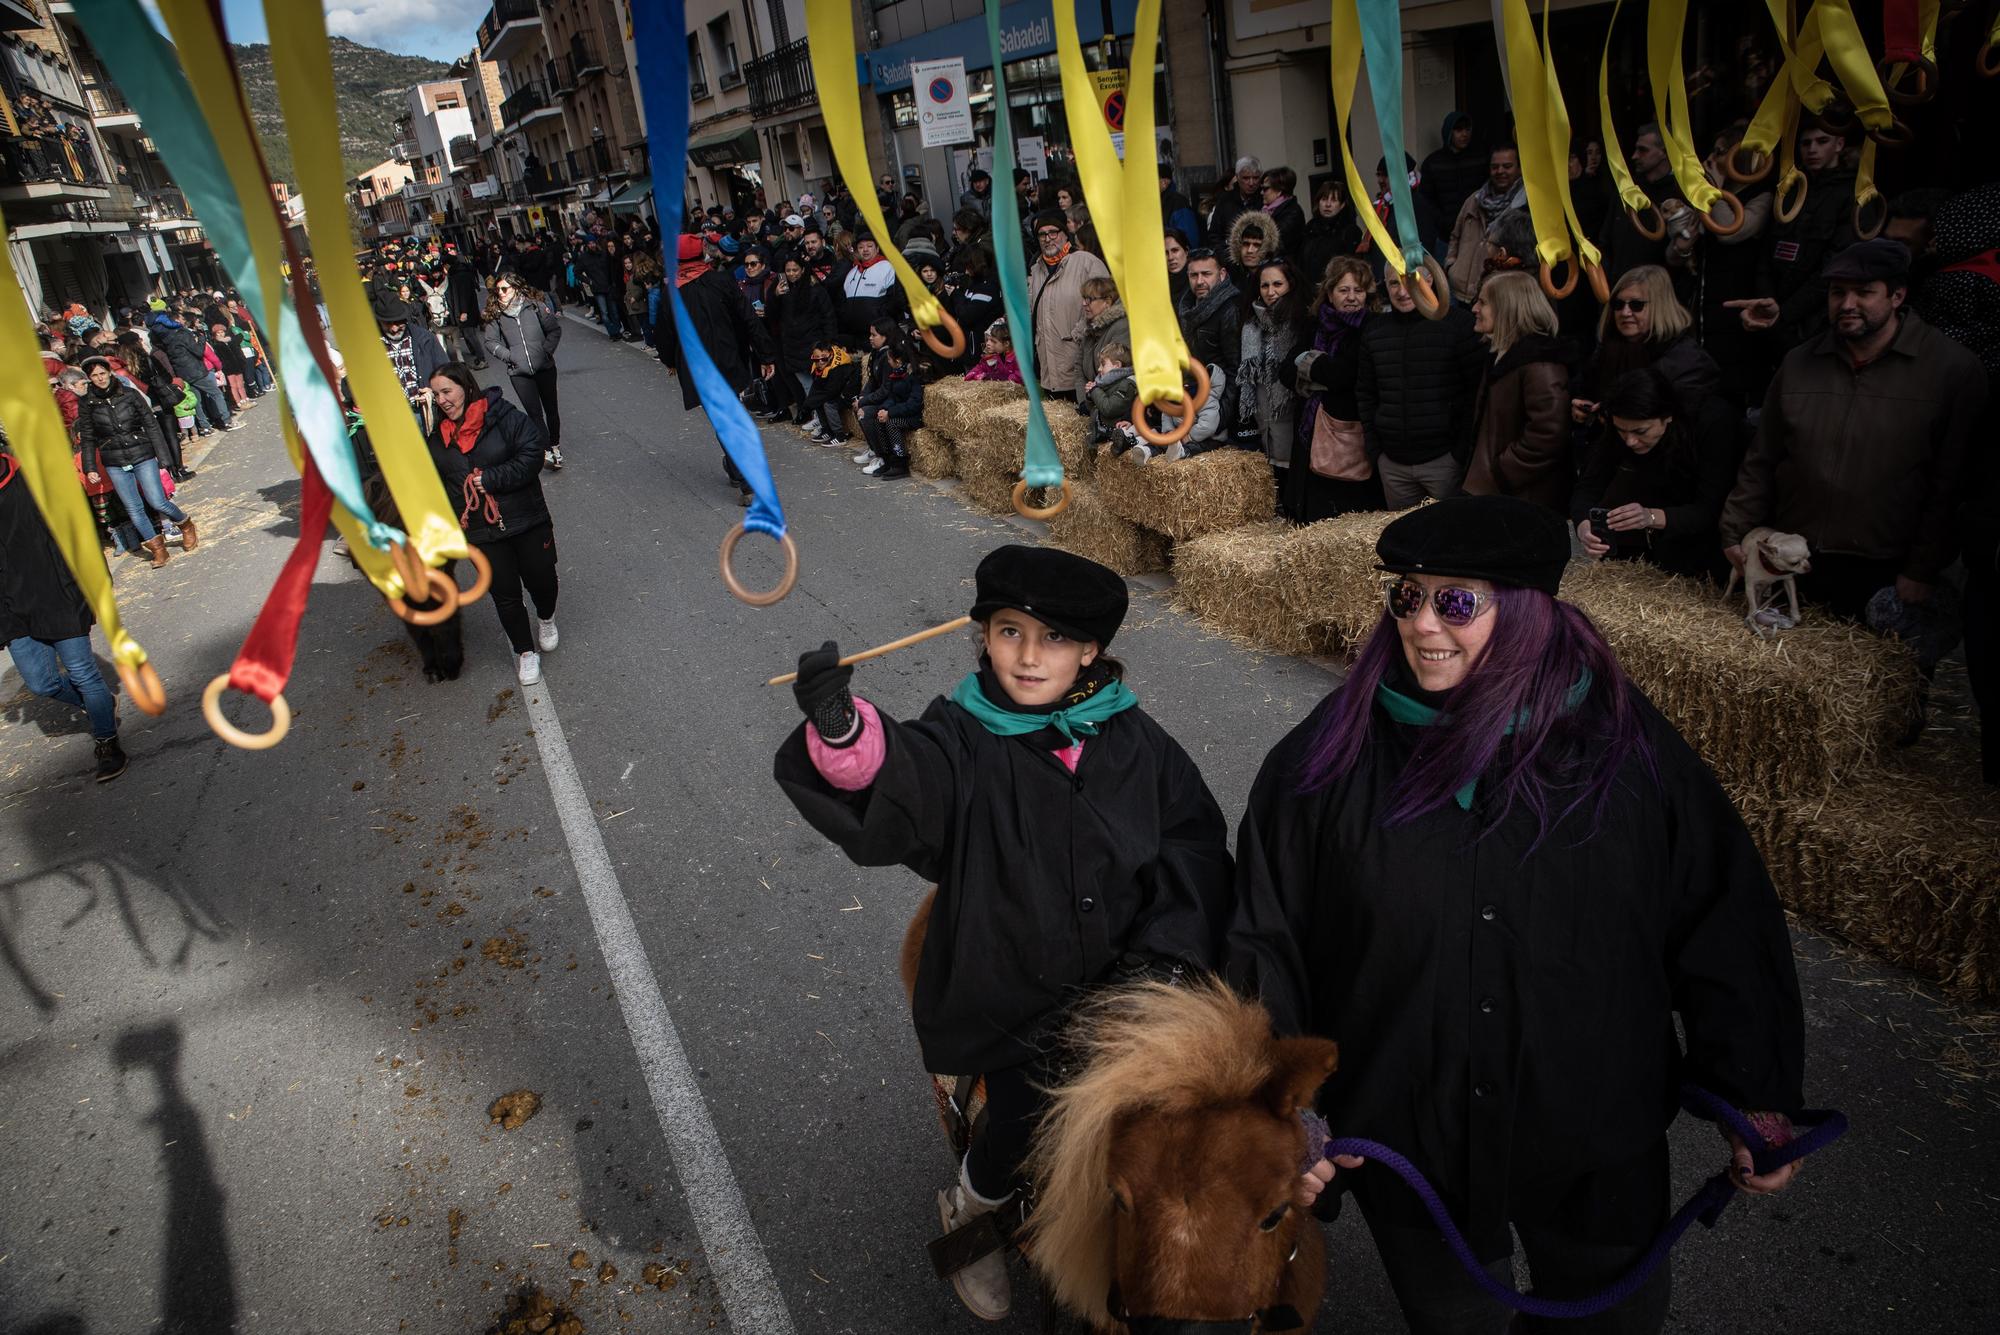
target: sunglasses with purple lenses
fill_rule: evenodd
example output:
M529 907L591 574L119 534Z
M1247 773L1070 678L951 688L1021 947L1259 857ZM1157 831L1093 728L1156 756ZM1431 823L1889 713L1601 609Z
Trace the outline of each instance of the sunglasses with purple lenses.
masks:
M1452 627L1461 628L1471 624L1492 602L1492 593L1446 585L1430 595L1431 604L1439 620ZM1404 576L1384 583L1387 611L1399 621L1417 614L1424 604L1426 593L1422 585Z

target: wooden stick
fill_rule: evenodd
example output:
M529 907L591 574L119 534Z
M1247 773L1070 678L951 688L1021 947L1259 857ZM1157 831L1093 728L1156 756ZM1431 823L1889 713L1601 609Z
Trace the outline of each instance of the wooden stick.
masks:
M972 619L968 615L866 650L841 658L838 663L844 666L883 656L895 651L962 628L970 624ZM798 673L791 672L769 679L767 687L796 682Z

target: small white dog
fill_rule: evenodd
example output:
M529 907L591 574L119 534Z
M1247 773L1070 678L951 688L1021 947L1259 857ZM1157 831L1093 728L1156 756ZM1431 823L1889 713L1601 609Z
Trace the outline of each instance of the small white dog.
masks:
M1739 577L1744 581L1748 611L1745 620L1758 634L1795 627L1800 617L1794 576L1811 572L1808 540L1801 535L1776 532L1766 526L1750 530L1743 539L1744 564L1740 571L1732 571L1724 595L1726 600L1733 593ZM1782 590L1789 614L1777 610L1777 595Z

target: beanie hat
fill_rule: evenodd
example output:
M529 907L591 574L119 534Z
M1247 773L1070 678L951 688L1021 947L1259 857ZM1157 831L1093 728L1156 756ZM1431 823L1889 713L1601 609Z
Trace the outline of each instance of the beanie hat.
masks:
M690 234L682 234L678 240L677 253L680 262L698 261L702 255L702 241L700 237Z

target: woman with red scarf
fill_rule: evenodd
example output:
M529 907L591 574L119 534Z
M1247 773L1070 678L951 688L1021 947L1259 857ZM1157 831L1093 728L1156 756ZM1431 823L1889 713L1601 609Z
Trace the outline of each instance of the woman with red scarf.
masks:
M556 649L559 637L553 617L558 594L557 557L552 521L538 477L545 459L542 430L529 415L505 400L497 387L482 389L465 363L453 361L439 368L428 381L439 415L429 440L432 458L449 495L460 508L459 520L468 540L488 558L492 568L491 599L517 659L517 676L524 687L541 680L540 653ZM535 620L531 629L522 589L534 603Z

